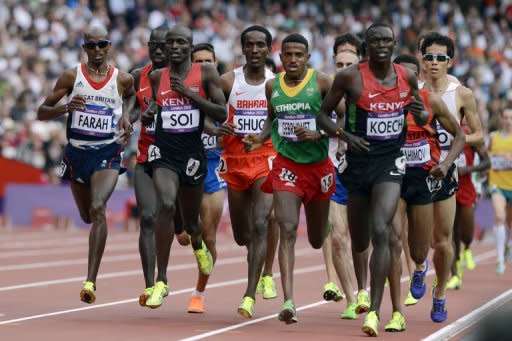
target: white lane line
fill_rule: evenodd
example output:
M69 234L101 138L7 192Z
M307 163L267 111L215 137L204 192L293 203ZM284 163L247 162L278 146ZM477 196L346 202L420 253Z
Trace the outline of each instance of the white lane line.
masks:
M272 314L254 320L232 325L222 328L217 329L207 332L190 337L178 340L181 341L194 341L204 339L213 336L221 334L236 329L242 328L246 326L264 321L272 318L277 317L277 314ZM475 262L477 262L493 256L495 255L495 251L490 251L474 257ZM327 303L326 301L319 301L297 308L297 311L301 310L305 310L314 307ZM401 283L409 281L409 276L401 276ZM435 272L434 270L430 270L427 272L427 276L433 275ZM358 294L355 291L354 294Z
M127 299L101 304L96 304L84 307L64 310L48 313L28 316L4 321L0 321L0 325L5 325L49 317L83 311L125 304L130 303L138 302L138 297L133 299ZM241 284L247 282L247 278L241 278L233 280L220 282L208 285L208 289L211 289L229 286ZM302 274L324 270L325 265L318 265L316 266L306 267L294 272L296 274ZM189 293L193 291L196 287L192 287L184 289L169 292L169 296L179 295ZM277 273L275 277L280 277Z
M39 248L47 246L52 246L73 245L87 243L88 238L88 234L83 234L85 235L68 238L63 238L57 235L53 238L45 240L18 241L6 242L0 243L0 249L4 250L13 249L21 249L29 247L37 247ZM137 237L133 235L129 234L118 234L116 233L111 236L107 237L107 242L111 241L121 241L132 240L136 241Z
M0 292L38 287L47 287L51 285L57 285L76 282L80 282L84 280L84 276L79 276L52 280L33 282L15 285L0 287ZM107 273L98 275L98 279L105 279L135 276L142 276L142 268L139 269ZM235 257L220 259L216 262L216 266L227 265L246 262L246 256L238 256ZM197 263L188 263L177 265L172 265L168 267L168 271L191 269L197 268ZM310 248L304 248L296 250L296 256L304 256L314 254L314 250ZM211 287L210 283L207 287Z
M427 337L421 340L426 341L431 341L448 340L475 324L479 322L493 311L497 309L504 304L512 300L512 289L508 290L479 308L462 317Z
M0 259L5 258L17 258L29 256L40 256L53 255L68 254L82 252L87 252L87 242L84 242L84 247L74 247L63 249L62 248L56 249L43 249L37 250L17 251L0 253ZM138 241L134 240L133 242L127 243L125 242L106 246L105 252L108 253L112 251L129 250L138 253ZM227 242L217 246L217 251L228 251L240 248L232 242ZM172 254L173 256L190 254L188 247L173 247ZM17 265L3 265L6 266L19 266L23 264L19 264ZM23 263L26 264L39 264L37 263Z

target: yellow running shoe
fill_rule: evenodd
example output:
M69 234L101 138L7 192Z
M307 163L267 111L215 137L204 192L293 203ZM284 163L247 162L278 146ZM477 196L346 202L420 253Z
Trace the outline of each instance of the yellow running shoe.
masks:
M368 335L371 336L377 336L378 334L378 328L379 320L377 315L375 311L370 311L367 315L364 320L363 326L362 327L362 331Z
M385 331L392 332L400 332L405 331L406 327L406 323L404 317L400 312L396 311L392 313L392 318L390 321L385 327Z
M404 305L407 306L409 306L417 304L419 300L414 298L411 293L410 290L408 290L407 295L404 301Z
M370 306L370 299L367 291L363 289L364 290L359 291L357 295L357 304L355 310L357 314L360 314L368 311Z
M248 296L244 296L237 310L239 314L247 318L251 318L253 316L255 300L252 298Z
M333 301L337 302L343 299L343 296L340 290L336 284L332 282L329 282L324 285L323 290L323 296L324 300L329 301L333 300Z
M159 281L154 285L153 290L150 296L147 300L146 302L146 306L152 309L155 309L161 306L165 297L167 297L169 292L168 285L162 281Z
M340 317L341 319L345 319L356 320L358 317L356 311L356 304L354 303L352 303L347 306L347 307L343 312Z
M154 286L153 286L145 289L144 293L142 293L139 297L139 305L143 307L147 306L146 305L146 302L151 295L153 291Z
M290 298L289 300L285 301L278 316L279 320L284 322L287 324L297 323L298 322L296 310L295 306L292 300Z
M266 299L273 299L277 297L277 294L275 284L273 279L272 276L264 276L262 277L263 287L263 298Z
M84 302L90 304L94 303L96 298L95 295L95 284L91 281L84 281L83 284L80 294L80 300Z
M471 249L465 249L463 253L463 255L466 267L470 271L475 269L476 265L473 258Z
M210 275L213 269L213 259L210 252L207 248L203 240L202 242L202 248L197 250L194 250L194 254L196 258L200 272L205 275Z
M260 276L259 280L257 285L255 294L262 294L263 292L263 281L262 277L264 276Z
M462 280L458 277L460 276L452 276L448 281L446 285L446 289L451 290L456 290L460 289L462 282Z

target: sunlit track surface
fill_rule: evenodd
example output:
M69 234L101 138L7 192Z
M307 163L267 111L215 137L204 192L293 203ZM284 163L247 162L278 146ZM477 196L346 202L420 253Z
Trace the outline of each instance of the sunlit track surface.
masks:
M138 250L138 233L111 231L97 282L97 302L91 306L80 302L78 296L87 265L87 231L0 231L0 334L2 340L24 339L81 340L164 340L277 340L292 337L296 340L359 339L365 335L361 332L362 316L356 321L340 320L339 316L347 302L331 303L322 302L321 292L326 276L320 251L312 249L304 236L297 238L294 295L298 310L299 323L287 326L277 320L276 315L282 303L282 294L276 258L274 268L279 297L274 300L264 300L257 296L254 317L250 321L236 314L236 310L245 290L247 269L245 248L237 246L229 235L220 233L218 237L219 257L206 296L206 313L193 315L186 312L189 296L195 285L197 270L190 248L173 243L168 273L171 293L159 309L152 310L138 306L138 295L142 292L144 285ZM450 327L450 338L459 339L476 326L459 329L464 317L497 297L510 297L502 294L512 287L512 269L499 278L495 273L494 253L491 245L476 244L473 249L477 265L475 271L465 271L462 290L448 292L449 319L441 325L430 322L429 313L432 301L429 292L416 306L403 308L407 321L407 330L403 333L384 333L384 326L392 315L387 288L382 307L379 339L416 340L429 337L444 327ZM408 280L404 275L402 287L405 291ZM495 304L510 304L507 298ZM432 272L427 279L430 288ZM485 315L487 311L477 311L479 315Z

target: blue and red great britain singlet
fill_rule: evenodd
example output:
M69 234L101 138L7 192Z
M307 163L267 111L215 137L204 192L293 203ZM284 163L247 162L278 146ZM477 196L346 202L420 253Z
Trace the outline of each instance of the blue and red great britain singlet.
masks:
M143 67L140 71L139 83L136 95L140 108L141 115L145 111L152 97L152 91L150 78L149 76L152 70L152 64L150 63ZM154 142L155 126L155 120L151 125L147 127L141 123L141 129L138 141L137 154L137 163L143 163L147 161L148 147Z
M189 98L171 89L169 76L170 74L170 67L162 68L161 78L158 91L156 98L157 102L161 109L157 116L155 139L155 145L159 148L161 152L171 155L175 153L180 154L203 152L204 148L201 138L204 122L204 115L192 102ZM201 64L192 64L189 73L183 82L186 87L193 91L198 93L201 97L206 98L202 82Z
M378 156L387 154L398 155L405 140L406 130L406 124L404 107L411 102L410 86L407 77L406 69L402 65L392 64L397 75L397 80L395 85L390 87L385 87L378 82L371 71L368 62L363 62L358 65L362 79L362 92L356 104L347 104L345 128L348 132L364 138L370 143L370 152L365 156Z

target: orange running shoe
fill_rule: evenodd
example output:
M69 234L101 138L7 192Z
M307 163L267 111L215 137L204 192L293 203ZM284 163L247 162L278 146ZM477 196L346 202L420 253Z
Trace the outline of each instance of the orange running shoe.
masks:
M203 298L200 296L198 296L192 295L190 298L188 310L188 313L204 313L204 305Z

